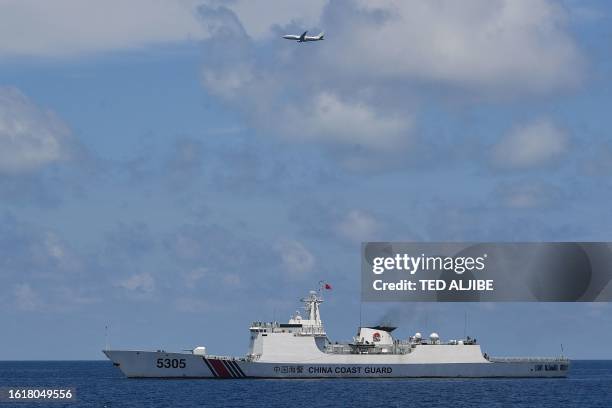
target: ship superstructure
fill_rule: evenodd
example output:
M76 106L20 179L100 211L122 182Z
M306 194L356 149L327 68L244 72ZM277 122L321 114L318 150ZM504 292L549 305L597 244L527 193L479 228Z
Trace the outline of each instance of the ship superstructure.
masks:
M129 377L200 378L306 378L333 377L563 377L567 376L570 364L569 360L563 357L543 358L494 358L483 353L476 339L469 337L459 340L442 341L436 332L425 338L418 332L406 339L395 339L392 334L396 327L380 326L360 327L351 342L332 342L328 338L321 319L320 307L324 300L320 291L309 291L309 295L301 299L304 305L304 317L299 311L294 313L287 323L269 322L253 322L250 327L250 346L246 356L238 358L208 354L205 347L199 346L188 352L172 353L161 351L104 350L105 355Z

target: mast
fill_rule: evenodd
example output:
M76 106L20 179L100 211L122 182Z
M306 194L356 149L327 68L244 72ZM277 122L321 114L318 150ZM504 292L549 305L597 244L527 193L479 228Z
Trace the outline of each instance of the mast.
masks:
M322 322L320 314L320 309L319 305L324 301L319 291L310 291L308 296L301 299L304 304L304 309L308 317L308 321L303 321L304 324L308 324L312 326L322 326Z

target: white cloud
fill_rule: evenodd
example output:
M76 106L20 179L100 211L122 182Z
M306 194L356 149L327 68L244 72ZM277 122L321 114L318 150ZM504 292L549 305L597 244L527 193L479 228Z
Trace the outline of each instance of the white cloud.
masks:
M163 0L104 0L62 0L48 1L26 0L4 0L0 5L0 55L35 56L67 56L82 53L88 53L144 47L153 44L202 39L206 37L205 29L197 19L196 6L198 2L190 0L169 1Z
M104 286L96 286L101 280L101 275L91 271L96 269L96 262L92 260L93 256L84 256L68 241L59 232L21 221L8 213L0 218L0 307L23 310L41 310L45 311L69 309L80 304L93 303Z
M54 279L69 278L74 278L75 274L83 271L84 260L65 239L60 236L56 231L38 227L31 224L19 221L10 215L0 218L0 268L4 276L14 275L15 277L28 276L33 277L37 280L50 278Z
M119 282L118 285L119 286L130 291L139 293L144 294L149 294L153 292L155 288L155 280L151 274L145 272L143 273L133 275L126 279Z
M322 92L314 95L313 102L287 107L282 121L276 122L279 126L279 131L288 137L326 143L336 143L361 146L370 150L392 152L406 144L412 125L412 116L400 117L379 112L372 106L360 101L343 101L335 94L328 92ZM299 132L294 131L299 128Z
M283 103L283 92L292 87L293 77L273 71L267 71L248 59L235 61L236 55L221 57L213 63L205 65L202 72L202 82L209 92L226 100L245 111L253 123L262 133L271 134L281 139L296 142L312 142L324 144L334 147L359 147L369 151L384 153L394 152L407 146L411 140L414 124L414 114L405 112L399 113L381 108L364 98L354 95L343 96L339 93L331 90L299 90L300 99ZM231 62L226 65L221 61Z
M70 272L75 272L81 270L82 266L82 262L79 258L54 231L45 231L38 246L33 248L33 256L38 259L39 259L42 264L55 265L59 271Z
M493 151L492 158L494 165L505 168L513 168L522 169L532 167L537 167L548 164L559 159L568 149L569 143L568 137L564 131L558 127L548 119L541 119L516 127L508 133L494 146Z
M472 102L484 97L495 100L546 94L572 88L582 81L584 58L565 25L570 17L563 7L549 0L472 0L461 3L449 0L429 1L365 1L355 0L342 3L328 1L320 12L315 4L309 16L321 15L318 22L311 22L311 27L320 26L328 31L327 40L319 44L296 44L265 35L254 36L250 21L265 14L266 10L238 2L224 3L226 8L207 7L200 10L202 19L211 27L211 39L205 42L202 82L207 91L243 113L249 124L261 133L300 143L305 142L328 145L331 150L344 156L342 162L353 168L368 168L368 162L394 163L418 138L416 123L420 107L434 96L438 102L467 95ZM277 15L278 27L266 20L272 32L296 31L297 23Z
M209 35L208 28L198 16L198 6L207 4L229 6L237 14L249 35L258 38L269 37L273 32L272 28L279 24L285 24L294 20L305 26L313 26L319 19L325 0L304 1L296 0L279 2L270 0L253 2L249 0L225 2L213 0L125 0L59 0L49 1L27 0L3 0L0 4L0 56L62 57L90 53L140 48L148 46L206 39Z
M292 277L297 278L302 278L308 275L314 268L316 261L314 255L300 242L293 240L282 240L277 246L277 250L279 251L284 270Z
M413 0L409 1L357 0L341 3L322 0L304 1L254 1L183 0L175 1L153 0L110 0L102 2L95 0L56 0L50 3L31 0L4 0L0 5L0 55L63 56L128 49L206 39L218 32L221 25L237 27L256 42L275 41L283 49L277 34L289 30L327 28L328 40L315 51L308 52L309 66L317 66L329 81L347 80L354 83L355 79L424 81L447 84L480 92L546 92L576 84L581 78L582 56L565 26L577 5L567 10L551 0L470 0L466 2L447 0L432 1ZM270 57L299 64L305 61L293 50ZM233 75L233 81L240 81L240 76Z
M14 295L17 308L21 310L28 311L32 311L40 309L42 304L39 295L33 290L29 284L25 283L15 285L14 290Z
M329 32L329 43L320 48L326 64L352 78L358 77L397 80L423 81L465 88L481 93L497 92L512 93L540 93L575 85L581 78L582 57L574 41L565 28L567 13L559 4L546 0L472 0L460 2L451 0L429 1L380 1L358 0L357 12L347 15L346 22L339 27L339 32Z
M354 209L348 212L345 217L336 224L335 227L336 232L345 239L355 242L373 241L377 238L382 229L382 224L371 215L361 210Z
M277 26L286 25L292 23L298 24L306 30L314 28L319 24L321 15L328 0L311 0L307 1L299 0L286 0L280 2L276 0L260 0L256 1L248 0L239 0L230 3L226 3L238 17L244 26L249 35L257 39L263 39L276 34L272 31Z
M206 21L215 37L206 43L206 60L202 69L202 83L208 91L246 112L250 122L263 133L273 135L282 139L297 142L314 142L330 145L334 148L354 147L377 152L394 152L408 144L413 126L413 114L378 107L367 93L344 92L324 83L326 78L332 78L339 72L327 72L321 69L321 74L311 73L311 68L292 66L302 60L303 56L296 55L297 48L291 50L289 56L281 50L289 44L279 42L278 52L264 57L255 51L258 46L239 26L238 16L225 9L208 7L201 10L203 21ZM312 60L319 59L315 53ZM271 41L280 41L276 37Z
M183 274L183 279L187 288L191 289L195 289L200 281L205 278L208 274L208 269L203 267L199 267L192 270L188 272Z
M343 3L323 1L259 2L246 1L186 0L178 1L144 0L96 2L92 0L60 0L44 3L31 0L7 0L0 7L0 49L0 55L70 55L203 39L206 43L202 82L210 93L219 96L244 113L249 122L263 133L298 142L304 141L327 144L359 161L373 152L386 154L406 149L412 140L417 109L424 101L420 86L433 86L444 96L448 91L504 98L519 95L544 94L574 86L582 80L584 59L565 23L573 15L551 0L471 0L459 3L451 0L425 1L376 1L354 0ZM279 39L278 34L303 28L314 30L320 27L329 31L326 41L320 44L298 45Z
M281 3L269 0L259 1L237 0L232 2L212 1L206 2L212 7L223 5L234 13L248 35L258 41L276 40L283 27L290 29L315 29L320 27L329 31L328 41L310 56L326 75L338 79L345 76L353 80L356 75L362 78L422 80L440 82L479 91L529 92L544 92L573 85L580 81L583 58L566 28L566 21L579 11L583 14L586 9L579 4L564 6L550 0L470 0L463 2L448 0L431 1L421 0L357 0L345 2L311 1L286 1Z
M67 125L56 116L53 112L39 107L26 96L16 88L0 88L0 173L18 173L32 171L49 164L70 159L74 152L74 147L70 130Z
M202 82L208 89L212 93L226 99L238 98L245 87L251 84L255 79L253 75L253 67L245 62L238 62L230 67L222 70L214 69L204 66L202 73Z

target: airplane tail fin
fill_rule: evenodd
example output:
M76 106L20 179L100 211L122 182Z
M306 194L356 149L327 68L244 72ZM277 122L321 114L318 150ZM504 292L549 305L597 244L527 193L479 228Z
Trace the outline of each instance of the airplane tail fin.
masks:
M318 36L319 39L323 40L325 35L324 31L323 33L322 31Z

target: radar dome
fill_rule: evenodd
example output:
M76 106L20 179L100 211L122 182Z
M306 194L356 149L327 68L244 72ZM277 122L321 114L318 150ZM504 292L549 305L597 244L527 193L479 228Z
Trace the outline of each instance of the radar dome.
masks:
M433 332L434 333L431 333L429 337L431 342L434 343L434 344L439 342L439 335L437 333Z
M414 337L417 339L421 339L422 337L421 333L419 332L417 332Z

